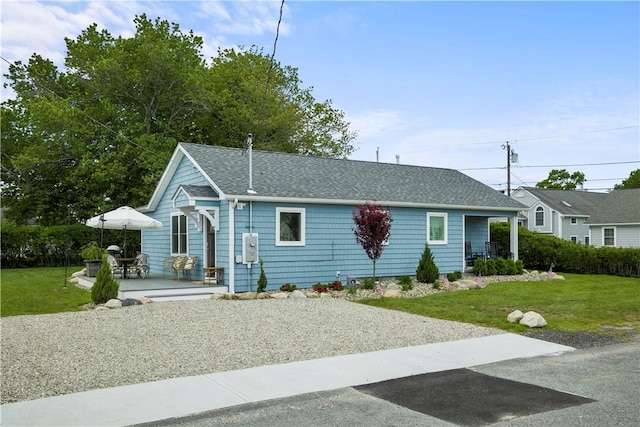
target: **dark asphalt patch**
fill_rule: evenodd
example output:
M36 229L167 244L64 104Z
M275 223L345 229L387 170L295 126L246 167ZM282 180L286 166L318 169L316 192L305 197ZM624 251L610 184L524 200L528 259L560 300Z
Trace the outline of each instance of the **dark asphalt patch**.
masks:
M390 380L373 384L354 387L358 391L377 397L418 412L460 425L469 426L481 426L533 414L571 407L593 402L595 400L538 386L504 379L483 374L464 369L457 369Z

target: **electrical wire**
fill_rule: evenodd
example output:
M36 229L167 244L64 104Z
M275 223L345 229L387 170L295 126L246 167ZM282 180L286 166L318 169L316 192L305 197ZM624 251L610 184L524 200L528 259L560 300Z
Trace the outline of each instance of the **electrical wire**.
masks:
M612 165L640 163L640 160L635 160L633 161L607 162L593 163L571 164L544 165L522 165L516 166L519 168L548 168L565 167L588 166L597 166ZM458 169L460 171L485 170L495 170L506 169L506 166L496 166L494 167L468 168L464 168Z

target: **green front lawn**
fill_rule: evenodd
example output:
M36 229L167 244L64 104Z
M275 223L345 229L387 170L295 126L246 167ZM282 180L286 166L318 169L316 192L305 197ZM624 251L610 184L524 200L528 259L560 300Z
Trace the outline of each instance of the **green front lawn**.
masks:
M565 274L565 281L519 282L509 282L492 284L483 289L440 293L422 298L382 299L365 300L360 303L377 307L397 310L429 317L451 320L498 328L514 332L529 330L526 326L509 323L506 319L508 314L517 309L523 312L536 311L544 317L548 324L547 329L556 329L568 331L601 331L603 326L626 327L632 326L640 333L640 280L613 276Z
M91 302L91 293L71 285L65 285L65 267L51 268L5 269L0 270L0 313L2 317L9 316L31 314L42 314L82 310L81 306ZM82 268L80 267L70 267L67 272L68 276Z

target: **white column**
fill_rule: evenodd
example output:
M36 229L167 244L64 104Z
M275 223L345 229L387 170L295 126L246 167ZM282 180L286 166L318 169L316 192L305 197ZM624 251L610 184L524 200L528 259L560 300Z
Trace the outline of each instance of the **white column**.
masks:
M235 221L235 212L233 203L228 203L229 211L228 239L229 243L229 252L228 257L229 259L227 269L228 273L225 272L225 278L228 282L227 284L229 293L235 293L235 287L234 283L235 277L235 250L234 243L235 229L234 225Z
M516 260L519 258L518 253L518 219L517 215L509 218L510 228L510 248L513 255L513 259Z

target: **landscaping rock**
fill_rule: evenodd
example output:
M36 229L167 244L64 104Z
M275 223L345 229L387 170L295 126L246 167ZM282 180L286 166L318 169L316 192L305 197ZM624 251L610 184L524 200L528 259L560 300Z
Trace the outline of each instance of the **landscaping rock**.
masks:
M74 286L79 284L79 280L78 277L73 277L68 280L68 281L71 285L75 285Z
M212 300L224 300L225 298L225 294L223 293L213 293L211 297Z
M125 307L126 306L141 305L142 303L140 300L131 298L129 298L122 300L121 305L121 306Z
M294 299L306 299L307 297L302 291L298 290L294 290L290 295L289 298Z
M232 300L236 298L234 298L235 294L233 293L224 293L223 296L224 294L224 299L227 300Z
M546 320L539 314L533 311L525 312L519 323L533 328L536 327L543 327L547 325Z
M511 323L516 323L520 321L523 317L523 312L519 310L516 310L512 312L507 316L507 320Z
M383 294L383 297L386 298L398 298L401 296L400 291L399 289L386 289Z
M111 309L115 308L119 308L122 307L122 301L121 301L118 299L110 299L105 303L104 307Z
M257 293L255 292L244 292L239 294L237 299L242 300L252 300L257 298Z
M271 294L270 298L275 299L287 299L289 298L289 294L286 292L278 292Z
M107 311L111 309L105 306L98 306L94 308L94 311Z
M317 292L313 291L308 291L304 293L307 298L319 298L319 296Z
M145 304L151 303L153 301L150 298L146 297L143 296L138 299L140 302L140 303L144 305Z
M395 283L390 283L386 285L385 288L389 290L401 290L401 286Z
M75 272L71 274L71 277L74 278L81 277L85 275L84 272L84 270L80 270L82 271Z
M331 294L327 293L320 293L319 296L319 298L333 298L333 296Z
M263 300L261 299L266 299L270 298L270 294L266 292L261 292L257 294L257 299Z

